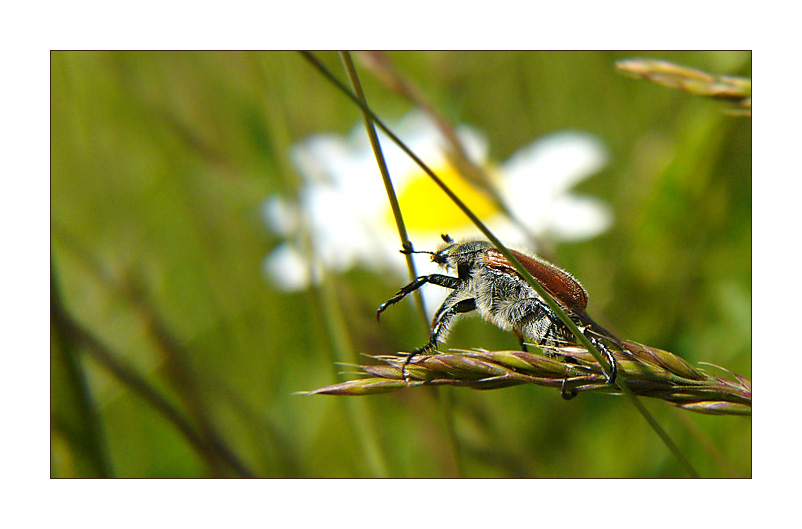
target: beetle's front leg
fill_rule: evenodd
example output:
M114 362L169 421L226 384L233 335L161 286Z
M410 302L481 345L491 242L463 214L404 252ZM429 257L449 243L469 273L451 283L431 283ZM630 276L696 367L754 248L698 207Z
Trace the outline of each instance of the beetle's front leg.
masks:
M398 293L382 304L377 310L377 320L379 320L381 313L386 310L389 306L398 302L408 295L427 283L433 284L447 288L456 289L462 285L463 280L459 278L438 274L433 274L426 276L420 276L407 285L400 289Z
M450 329L450 325L456 316L476 310L476 300L473 298L466 298L450 304L448 298L443 304L434 317L430 340L427 346L436 346L438 341L443 341ZM451 295L459 293L456 292Z
M565 324L540 300L530 298L511 305L507 308L509 319L515 327L519 328L521 333L540 344L557 345L563 340L575 343L576 339ZM610 367L609 374L602 368L608 384L613 384L617 376L617 364L611 351L601 340L597 339L589 332L588 327L584 326L581 331L588 339L604 356ZM572 392L566 392L563 386L562 396L567 400L573 397Z

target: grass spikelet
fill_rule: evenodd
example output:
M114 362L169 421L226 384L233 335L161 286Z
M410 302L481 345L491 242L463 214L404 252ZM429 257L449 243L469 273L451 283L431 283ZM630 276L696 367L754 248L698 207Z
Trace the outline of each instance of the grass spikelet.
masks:
M628 59L616 62L618 70L633 77L648 80L661 85L680 90L696 95L728 101L731 105L730 112L741 115L751 116L751 80L732 76L714 75L698 70L677 65L666 61L639 59Z
M332 395L363 395L388 392L410 387L426 385L450 385L481 389L494 389L523 384L533 384L580 393L590 391L616 394L621 392L618 388L607 384L603 370L588 351L576 345L544 348L527 352L515 351L459 350L441 354L416 356L406 367L408 382L404 380L403 367L406 356L374 356L375 364L356 366L365 378L343 382L305 393ZM732 373L732 380L716 377L694 368L681 358L667 351L631 342L623 342L625 350L614 353L619 366L619 374L636 395L663 400L684 409L701 413L725 415L751 415L751 382L746 378Z

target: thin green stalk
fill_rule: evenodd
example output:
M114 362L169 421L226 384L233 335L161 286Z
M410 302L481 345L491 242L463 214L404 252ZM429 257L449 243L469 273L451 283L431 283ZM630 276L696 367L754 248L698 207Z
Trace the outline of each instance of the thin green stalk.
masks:
M395 220L401 242L402 248L411 251L413 247L407 233L401 210L374 125L370 116L363 111L363 117L367 134L378 165ZM457 476L461 475L460 452L455 429L453 410L451 404L451 396L440 391L435 391L435 396L440 403L442 407L447 433L457 467ZM368 105L355 67L349 52L341 50L340 55L354 91L361 100ZM425 310L422 294L418 289L415 293L416 304L422 317L426 331L426 337L430 334L431 330ZM406 252L405 256L410 276L410 280L414 280L418 275L411 252Z
M374 124L369 115L363 111L363 118L367 134L379 168L397 228L402 248L409 251L413 249L412 243L409 238L400 207L375 128ZM341 50L340 55L354 91L367 106L367 102L360 81L349 52ZM423 319L427 336L431 330L425 310L422 294L419 290L414 293L416 304ZM411 281L418 276L412 253L404 253Z
M51 351L51 429L62 434L72 453L76 477L107 478L114 476L108 451L100 412L89 387L86 374L79 356L79 342L63 316L63 307L55 269L51 261L50 289L51 333L53 343ZM51 477L55 477L53 455L51 445Z
M515 268L518 273L533 287L544 300L552 311L565 323L578 340L594 357L600 365L607 365L602 355L539 283L531 275L515 257L489 229L445 183L399 138L395 135L373 111L341 82L309 51L301 54L342 92L357 105L416 163L493 244ZM699 476L668 435L623 381L620 376L616 383L619 388L630 400L692 477Z

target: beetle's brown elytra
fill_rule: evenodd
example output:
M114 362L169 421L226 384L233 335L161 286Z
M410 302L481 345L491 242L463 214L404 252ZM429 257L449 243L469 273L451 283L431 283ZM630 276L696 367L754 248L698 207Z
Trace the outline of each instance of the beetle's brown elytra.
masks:
M531 257L514 250L510 250L527 271L559 302L568 309L579 309L583 310L587 309L588 298L587 293L581 285L571 274L540 258ZM510 273L519 274L513 265L495 247L485 251L485 260L489 266Z

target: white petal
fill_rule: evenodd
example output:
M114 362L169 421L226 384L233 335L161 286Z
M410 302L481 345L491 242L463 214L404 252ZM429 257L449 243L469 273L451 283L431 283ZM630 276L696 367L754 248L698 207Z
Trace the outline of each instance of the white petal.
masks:
M349 155L348 147L343 140L333 134L319 134L310 137L302 143L292 146L290 153L293 163L308 182L331 182L335 173L340 169L336 166L340 160L347 159Z
M265 221L268 226L275 234L287 237L293 234L297 230L299 222L299 216L297 210L279 196L275 195L266 200L262 208L262 214Z
M609 213L602 213L600 202L586 209L581 208L574 220L560 211L566 205L556 205L563 198L570 187L603 167L607 158L606 152L600 142L592 135L574 132L564 132L548 136L518 150L502 168L504 196L513 213L535 234L550 234L558 237L579 238L588 237L590 233L598 234L609 224Z
M469 159L480 166L485 164L488 154L488 146L486 138L480 133L474 129L464 125L457 128L457 134Z
M599 200L591 197L575 196L566 196L555 201L551 206L551 221L548 230L556 239L567 240L579 240L593 237L607 230L613 222L613 216L611 210L606 204Z
M558 195L602 168L606 164L607 154L601 143L592 135L574 132L564 132L548 136L518 150L502 168L508 188L508 195L512 198L527 197L528 201L545 199Z
M310 269L308 261L292 246L286 243L283 243L275 248L264 261L264 272L272 282L276 288L286 291L295 291L304 289L310 284Z
M448 142L432 120L424 112L415 110L407 114L395 125L393 129L397 136L422 160L431 167L442 166L447 159ZM399 147L380 131L380 138L385 157L393 180L397 187L403 187L406 178L420 172L418 165ZM466 126L460 126L455 130L469 157L478 164L484 163L487 157L488 148L486 138L476 130Z
M434 123L421 111L412 111L399 120L393 127L395 133L418 157L428 164L438 164L444 157L443 150L445 142ZM403 178L417 171L416 163L399 147L382 132L380 138L385 157L393 179L399 185L403 184Z
M302 208L308 216L310 223L310 233L314 247L314 253L322 262L326 268L331 268L339 271L350 267L359 251L363 233L363 228L358 215L358 211L353 206L338 190L330 186L320 185L308 185L301 197Z

